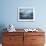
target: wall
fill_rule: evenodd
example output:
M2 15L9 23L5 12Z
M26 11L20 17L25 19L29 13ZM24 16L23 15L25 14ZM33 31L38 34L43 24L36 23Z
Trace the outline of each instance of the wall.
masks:
M20 1L16 0L2 0L0 1L1 3L1 11L0 20L0 24L3 24L7 26L7 25L11 24L15 25L16 28L24 28L35 27L39 27L39 25L42 27L46 28L46 20L45 22L46 18L46 5L45 7L46 1L44 0L40 1L42 0L34 0L36 1L32 0L18 0ZM35 19L37 19L33 22L18 22L17 19L17 8L20 7L31 7L35 8Z
M12 24L17 28L30 28L28 27L32 28L30 27L34 28L38 27L42 28L46 33L46 7L45 3L46 5L46 0L0 0L0 25L1 29L3 26L3 28L9 26L7 25ZM33 22L18 22L17 19L17 8L19 7L31 7L35 8L35 21ZM39 25L40 25L40 26L39 27ZM1 30L0 29L0 31L1 31Z

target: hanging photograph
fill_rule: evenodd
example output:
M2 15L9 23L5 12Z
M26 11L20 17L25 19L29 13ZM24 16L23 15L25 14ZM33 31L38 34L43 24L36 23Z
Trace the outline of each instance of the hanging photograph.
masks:
M26 7L21 7L19 8L18 9L18 21L35 21L35 9L34 8Z

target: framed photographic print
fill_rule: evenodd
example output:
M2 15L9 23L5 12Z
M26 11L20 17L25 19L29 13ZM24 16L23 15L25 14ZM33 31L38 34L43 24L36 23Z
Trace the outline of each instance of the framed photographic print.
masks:
M30 7L19 7L18 10L18 14L17 12L18 16L18 21L35 21L35 9Z

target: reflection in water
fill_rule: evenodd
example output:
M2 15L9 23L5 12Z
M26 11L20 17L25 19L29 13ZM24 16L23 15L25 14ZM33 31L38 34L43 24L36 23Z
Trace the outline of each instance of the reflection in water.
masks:
M19 16L20 14L19 18L20 16L20 19L33 19L33 9L20 9Z

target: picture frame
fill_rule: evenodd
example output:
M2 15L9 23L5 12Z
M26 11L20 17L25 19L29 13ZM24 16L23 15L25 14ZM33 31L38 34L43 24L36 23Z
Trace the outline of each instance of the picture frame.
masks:
M18 14L17 12L18 16L17 14L18 20L19 21L35 21L35 8L27 7L19 7L18 10Z

